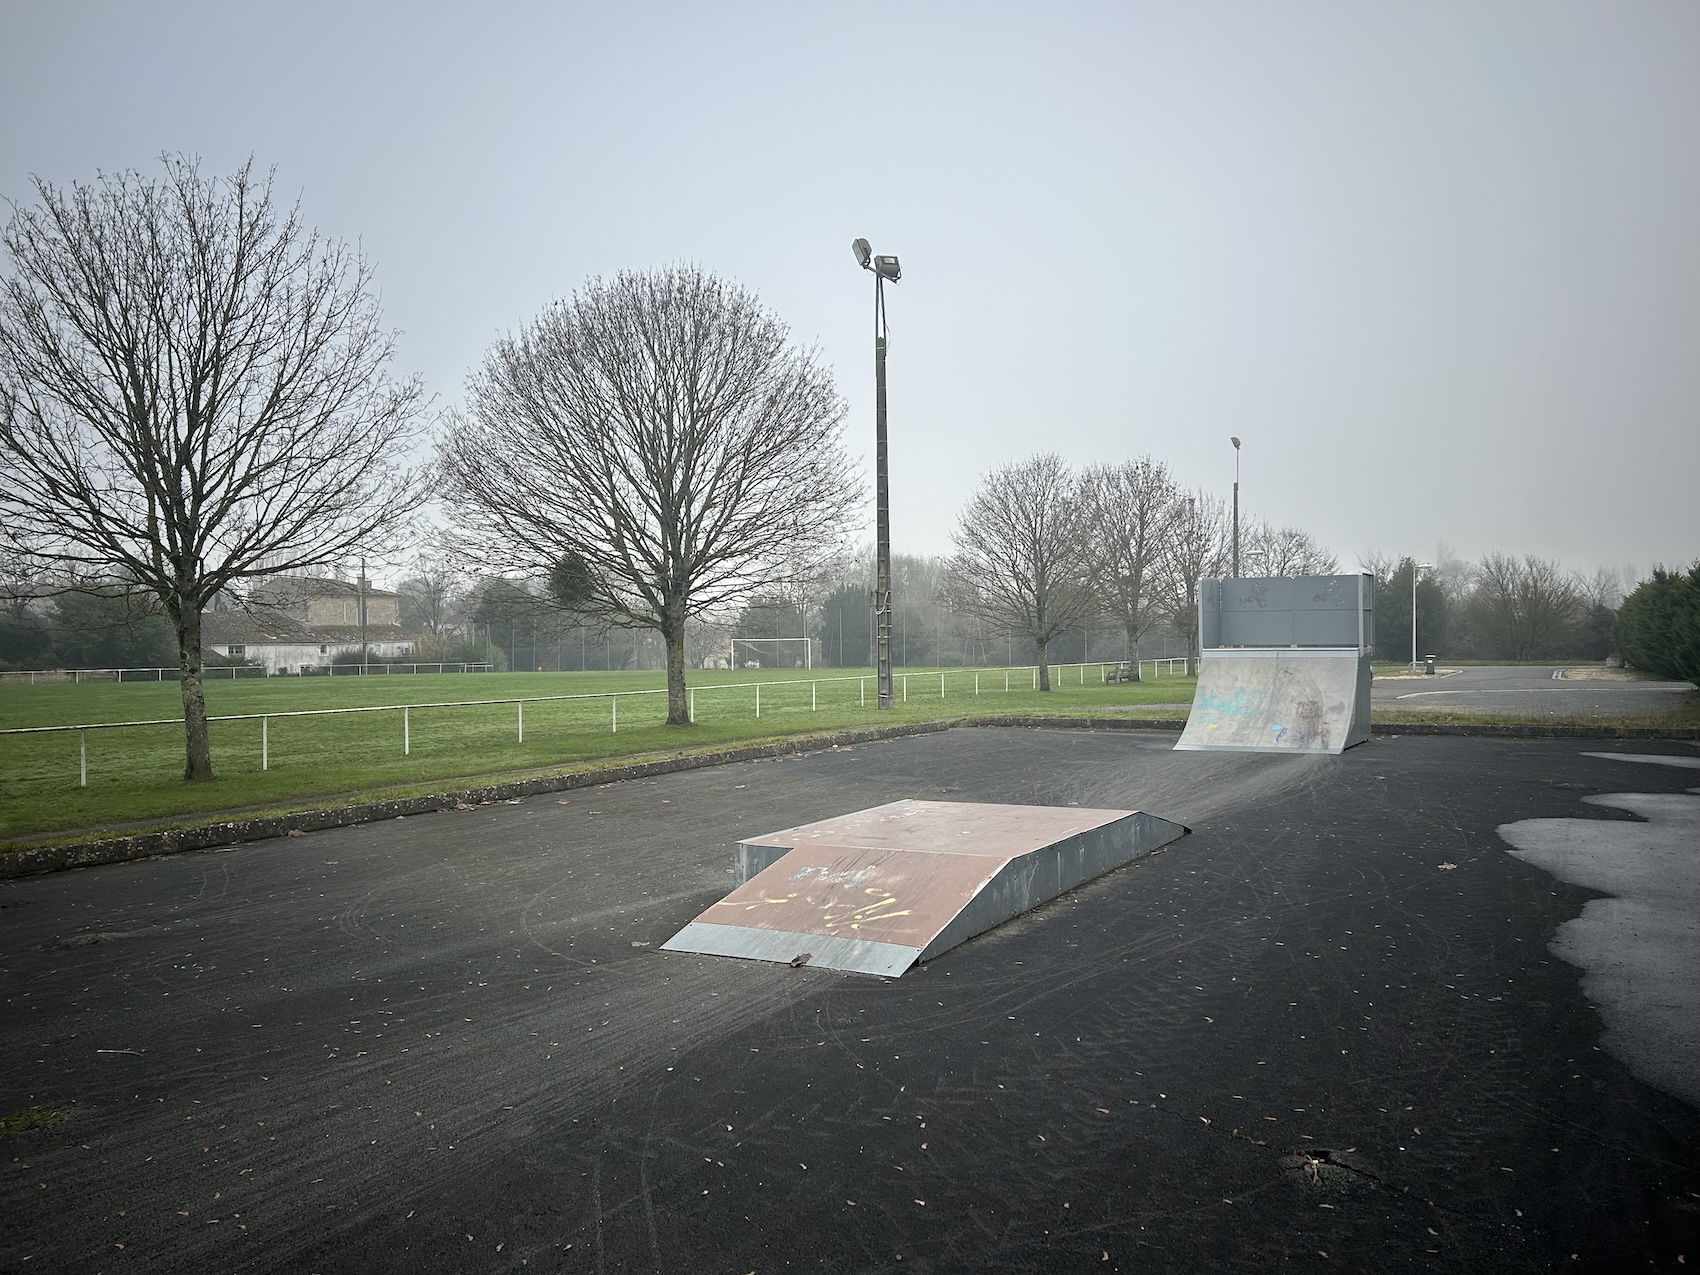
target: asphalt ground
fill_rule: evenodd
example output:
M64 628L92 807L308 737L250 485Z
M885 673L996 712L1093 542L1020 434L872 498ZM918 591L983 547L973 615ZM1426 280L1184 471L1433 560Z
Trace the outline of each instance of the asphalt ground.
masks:
M1535 716L1600 717L1651 715L1675 710L1693 687L1686 682L1621 681L1565 679L1554 676L1566 665L1465 667L1447 676L1376 678L1372 684L1372 706L1386 709Z
M1694 746L1382 736L1339 757L1174 753L1170 734L978 728L959 730L201 853L32 878L0 885L0 1113L43 1104L68 1113L56 1127L0 1139L0 1270L1088 1271L1674 1269L1679 1254L1700 1261L1700 1111L1640 1082L1608 1051L1576 969L1548 953L1556 929L1594 897L1512 857L1494 827L1528 817L1630 818L1580 801L1597 791L1685 792L1696 772L1585 757L1583 750L1700 753ZM658 952L657 945L728 889L734 840L902 796L1140 808L1193 826L1191 836L893 980Z

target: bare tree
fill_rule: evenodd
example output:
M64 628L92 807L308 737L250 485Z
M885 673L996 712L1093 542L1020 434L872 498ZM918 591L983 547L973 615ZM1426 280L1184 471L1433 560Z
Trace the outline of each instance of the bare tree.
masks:
M415 557L406 576L397 585L402 626L437 636L446 634L455 618L455 600L462 583L460 575L447 555L426 549Z
M1338 558L1324 549L1309 532L1294 526L1277 527L1260 519L1250 527L1249 534L1242 534L1242 559L1256 563L1261 574L1272 577L1299 577L1337 574L1339 568Z
M948 602L955 611L977 619L994 632L1026 637L1034 643L1041 691L1050 691L1048 644L1052 639L1101 613L1100 603L1092 586L1088 556L1089 521L1076 477L1060 456L1048 452L989 473L960 515L953 536L955 551L947 565Z
M684 266L594 281L491 350L469 387L469 406L439 447L446 505L486 563L499 569L549 573L569 554L580 564L578 605L622 625L657 630L667 646L668 723L688 723L684 643L688 620L802 571L837 547L859 492L841 443L843 408L830 375L813 352L793 348L787 328L749 293L693 267Z
M1436 567L1435 578L1442 591L1446 605L1452 609L1462 608L1474 587L1477 569L1472 563L1457 556L1446 542L1440 540L1437 544L1434 560Z
M1159 590L1160 603L1172 627L1187 638L1189 672L1196 672L1199 639L1198 590L1201 579L1223 576L1229 568L1229 522L1225 506L1220 499L1202 490L1176 499L1162 543L1162 565Z
M201 674L201 612L216 593L268 572L297 570L377 545L404 523L420 501L424 483L397 459L415 429L422 390L386 377L394 336L382 328L369 267L357 254L302 227L298 209L274 209L270 177L257 181L246 163L227 179L203 178L193 160L167 157L163 181L128 172L62 191L37 180L38 207L17 209L2 237L12 266L0 287L0 522L14 545L38 561L85 574L125 580L157 600L176 634L189 780L213 778Z
M1093 467L1083 475L1082 490L1088 522L1094 575L1100 597L1123 625L1133 662L1133 680L1138 680L1138 649L1141 638L1162 619L1156 601L1163 532L1178 491L1165 465L1146 456L1122 464Z
M1529 555L1520 560L1506 554L1490 554L1483 558L1468 608L1473 630L1482 647L1519 662L1556 655L1586 610L1583 583L1556 563Z
M53 591L40 563L0 540L0 618L15 624L22 622L35 602Z

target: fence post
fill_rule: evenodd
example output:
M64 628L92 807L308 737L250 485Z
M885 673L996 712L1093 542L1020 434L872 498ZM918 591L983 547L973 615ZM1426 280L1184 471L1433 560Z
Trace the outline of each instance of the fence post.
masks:
M811 680L811 711L817 711L817 683Z
M518 712L517 716L518 726L518 742L523 744L523 700L517 702L517 706Z
M865 708L865 686L866 678L859 678L860 702L860 706ZM32 684L33 682L33 673L32 675Z
M611 733L617 733L617 695L610 695L611 705Z
M940 687L941 701L943 701L946 697L945 674L941 670L940 677Z
M980 693L980 675L977 671L975 674L975 694L977 697Z
M904 674L902 681L902 698L903 702L907 703L907 688L908 676Z
M1038 667L1034 665L1032 679L1033 685L1032 689L1037 692L1038 688Z
M86 731L80 731L79 736L79 752L80 774L79 787L86 787L87 768L86 759Z
M403 709L404 715L404 756L410 755L410 708L405 705Z
M695 689L691 687L688 691L688 717L691 724L695 723L694 701Z
M269 716L262 716L262 771L269 770Z
M759 721L760 713L760 682L755 684L755 716Z

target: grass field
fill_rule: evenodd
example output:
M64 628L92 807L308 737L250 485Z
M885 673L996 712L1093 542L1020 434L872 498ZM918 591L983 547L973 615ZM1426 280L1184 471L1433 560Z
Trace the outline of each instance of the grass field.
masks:
M245 680L207 684L209 715L264 717L210 724L217 781L192 787L182 781L183 739L177 686L149 683L0 686L0 729L173 719L162 725L0 737L0 846L72 830L190 822L192 817L252 808L428 791L501 774L532 772L618 756L673 753L819 730L936 719L979 712L1048 713L1169 706L1166 715L1182 713L1192 698L1193 679L1172 676L1136 684L1104 685L1097 665L1054 670L1054 693L1032 692L1030 670L898 670L895 710L877 714L872 670L691 672L697 722L690 727L668 727L660 672L519 673ZM517 704L474 701L585 695L523 705L523 743ZM388 710L301 717L290 713L374 708ZM86 742L88 781L79 787L79 747ZM617 692L618 730L609 697ZM262 729L269 767L262 771Z

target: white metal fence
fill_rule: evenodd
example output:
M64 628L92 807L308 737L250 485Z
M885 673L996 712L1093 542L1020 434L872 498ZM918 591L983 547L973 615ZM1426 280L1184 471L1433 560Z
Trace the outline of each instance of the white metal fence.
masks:
M14 670L0 671L0 684L61 684L176 681L180 672L175 666L97 669ZM364 664L314 666L308 675L331 675L335 676L437 673L472 673L493 671L493 665L486 663L447 662L398 664L373 662ZM202 665L202 680L264 679L269 671L265 665Z
M272 720L398 713L401 755L412 755L412 719L414 712L514 706L515 742L524 744L526 704L608 701L608 731L618 733L620 701L667 695L665 687L615 691L318 709L308 709L208 716L208 723L259 722L260 770L269 770L272 758L271 727ZM893 698L905 703L913 699L964 697L1038 690L1038 666L942 670L935 672L893 672ZM810 712L821 708L820 688L857 684L855 705L866 708L870 683L878 683L873 673L837 677L706 684L687 688L688 719L697 722L697 697L753 690L753 718L762 718L762 690L772 691L808 686ZM0 729L0 737L78 733L79 786L88 786L88 736L90 732L184 725L181 718L155 719ZM1104 684L1119 661L1050 666L1052 687L1063 688L1071 682L1084 686L1090 680ZM1185 659L1141 660L1141 670L1150 665L1152 678L1185 676ZM828 707L846 706L836 699Z

